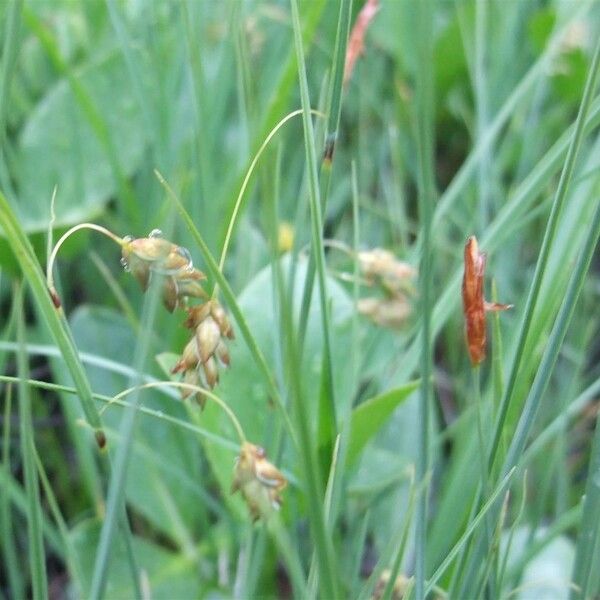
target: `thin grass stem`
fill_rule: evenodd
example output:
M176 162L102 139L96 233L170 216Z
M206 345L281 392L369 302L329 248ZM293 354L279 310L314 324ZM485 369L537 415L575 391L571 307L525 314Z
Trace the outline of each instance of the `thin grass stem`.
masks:
M434 191L433 156L434 135L433 128L433 78L432 73L433 35L432 31L433 11L433 0L421 0L418 10L418 63L416 88L417 110L417 130L416 141L418 156L418 200L421 231L420 289L421 342L420 357L421 389L419 403L419 451L416 476L419 484L425 480L429 469L430 453L430 420L432 353L432 334L431 330L432 308L432 251L431 238L433 215ZM415 600L425 600L426 555L428 494L425 489L417 504L415 542Z
M103 407L101 414L110 407L112 403L122 399L127 396L138 391L160 387L169 387L187 390L200 394L214 402L220 407L227 416L234 428L241 444L246 443L246 437L239 421L229 406L220 398L209 390L193 384L183 382L169 381L160 381L156 382L151 382L129 388L115 395L108 404Z
M27 515L28 550L32 584L32 593L34 600L48 599L48 586L42 526L42 516L38 478L35 462L35 447L30 390L25 382L28 378L28 364L27 355L23 347L25 340L25 327L23 309L23 288L19 284L14 291L18 308L19 307L16 326L17 332L17 340L22 349L17 354L17 368L19 380L18 386L21 453L23 465L28 510Z
M303 109L298 109L293 111L280 120L274 128L269 133L260 146L251 162L242 182L229 222L218 266L220 272L222 273L234 230L243 203L244 195L251 177L262 155L277 132L290 120L294 117L303 114ZM311 110L312 115L324 117L322 113L316 110ZM218 294L218 282L213 289L213 299Z
M24 587L21 568L19 567L17 549L15 544L13 523L9 493L7 492L0 495L0 539L1 537L5 569L7 573L8 588L14 598L25 598ZM12 403L12 393L13 387L9 384L4 394L5 404L4 408L2 432L2 466L5 471L9 473L11 464L10 455ZM17 383L21 378L14 378Z

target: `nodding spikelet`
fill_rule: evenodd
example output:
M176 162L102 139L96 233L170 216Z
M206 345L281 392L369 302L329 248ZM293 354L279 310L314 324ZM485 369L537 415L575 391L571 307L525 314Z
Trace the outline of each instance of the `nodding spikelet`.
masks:
M148 237L135 239L128 237L123 239L121 263L138 281L143 291L147 290L152 276L159 276L163 278L161 285L164 305L172 313L177 307L184 306L188 298L196 298L203 299L208 297L199 282L205 279L204 273L194 268L190 254L186 249L171 242L162 237L162 233L158 230L154 230Z
M182 373L184 383L212 388L219 382L219 364L229 366L230 358L225 339L234 339L233 330L225 311L216 299L209 299L199 282L205 279L204 273L194 268L190 254L186 249L171 242L162 237L162 232L155 230L147 237L135 239L131 237L124 238L122 244L122 264L137 280L144 291L148 288L152 277L157 276L162 278L161 285L164 305L171 312L180 307L186 309L188 314L184 326L193 331L193 335L186 345L179 360L172 369L172 373ZM207 301L195 306L188 306L189 298L197 298ZM206 399L201 393L194 394L200 406L204 406ZM185 399L194 393L189 390L183 389L181 398Z
M187 308L188 317L183 325L193 332L192 338L185 347L180 359L172 369L173 373L184 372L184 381L190 371L195 372L194 379L212 389L219 382L219 365L229 366L230 358L226 343L226 339L234 339L234 333L226 313L217 300L213 299L203 304Z
M282 503L281 493L287 484L287 480L279 470L267 460L265 450L261 447L245 441L241 446L240 453L235 463L234 477L231 489L232 493L240 491L255 521L261 517L265 517L274 510L278 510Z

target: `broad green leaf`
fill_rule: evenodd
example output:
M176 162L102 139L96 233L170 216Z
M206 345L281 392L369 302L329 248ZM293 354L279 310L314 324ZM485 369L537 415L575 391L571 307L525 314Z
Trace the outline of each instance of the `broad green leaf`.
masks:
M348 463L352 463L359 455L367 443L388 420L393 411L415 391L419 385L418 380L403 385L372 398L361 404L353 411L351 419L351 433L348 451Z
M49 207L53 189L57 186L56 207L56 226L64 226L90 219L102 212L105 204L118 188L105 143L100 141L89 121L89 114L85 112L67 81L62 79L47 91L29 117L19 137L15 160L18 200L17 211L26 232L45 231L49 218ZM97 106L111 108L102 113L105 120L104 127L109 133L120 169L125 176L131 175L141 163L146 142L146 135L137 106L130 93L127 72L123 59L117 53L92 62L75 76Z

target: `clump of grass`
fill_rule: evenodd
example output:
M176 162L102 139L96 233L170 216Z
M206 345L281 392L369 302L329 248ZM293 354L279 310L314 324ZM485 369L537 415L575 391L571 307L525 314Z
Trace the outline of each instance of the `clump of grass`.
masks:
M600 232L597 153L600 100L597 96L596 6L585 1L567 15L557 3L508 5L383 2L291 3L184 3L138 12L114 3L56 6L15 2L0 9L4 43L0 60L0 300L2 415L0 530L0 596L46 598L49 588L87 597L197 597L205 593L241 597L507 597L550 589L559 597L593 598L600 590L594 559L598 541L598 459L596 338L597 272L592 261ZM460 309L464 240L475 233L487 254L494 281L490 295L474 237L467 246L473 277L462 282L468 342ZM515 308L486 324L486 309L497 308L495 287ZM139 238L116 236L113 232L166 231ZM550 562L557 580L539 579Z

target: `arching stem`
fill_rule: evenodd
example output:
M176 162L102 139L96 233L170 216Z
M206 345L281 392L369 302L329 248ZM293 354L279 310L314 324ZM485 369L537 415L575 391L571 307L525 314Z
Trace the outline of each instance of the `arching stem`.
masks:
M125 241L104 227L91 223L82 223L73 227L63 234L54 247L48 259L46 274L47 285L55 305L60 306L60 302L54 285L53 268L56 257L60 248L69 237L76 232L83 229L90 229L99 232L108 237L120 246L124 245Z
M115 401L117 401L132 393L137 389L147 389L161 387L172 387L189 390L203 395L217 404L225 413L234 427L241 444L247 442L246 437L240 423L231 408L219 397L213 393L199 386L190 383L170 381L159 381L155 382L151 382L124 390L113 397L111 401L100 410L100 415Z

